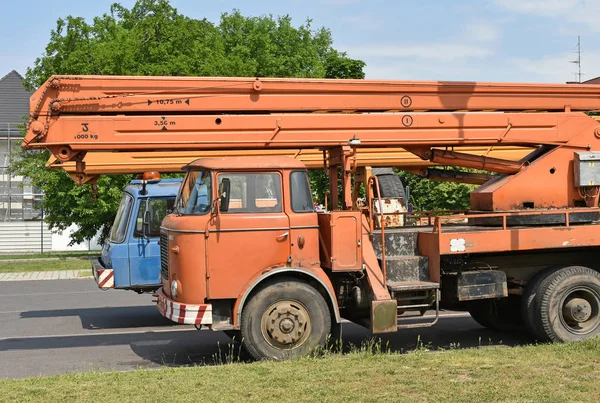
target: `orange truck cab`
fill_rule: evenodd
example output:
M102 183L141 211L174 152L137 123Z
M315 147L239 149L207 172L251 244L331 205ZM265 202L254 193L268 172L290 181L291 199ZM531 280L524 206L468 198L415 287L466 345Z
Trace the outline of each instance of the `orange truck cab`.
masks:
M231 157L200 159L185 166L187 173L179 193L173 213L164 218L161 230L161 271L163 288L158 292L158 306L162 314L175 322L209 326L215 330L233 330L242 326L252 327L244 334L248 337L255 333L257 339L266 339L268 343L257 343L251 346L256 356L268 355L283 348L307 343L320 345L323 337L331 332L331 323L339 323L340 317L331 282L320 266L319 243L319 224L304 164L292 158L280 157ZM288 289L287 298L268 298L273 289L264 285L278 283L278 289ZM266 305L255 321L243 319L257 305ZM308 315L321 315L320 320L309 321ZM301 282L289 282L290 278L301 279Z

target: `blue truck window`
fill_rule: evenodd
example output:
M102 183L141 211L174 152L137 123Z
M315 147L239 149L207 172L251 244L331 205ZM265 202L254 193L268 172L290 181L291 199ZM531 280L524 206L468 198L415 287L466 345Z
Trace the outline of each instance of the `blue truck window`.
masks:
M133 204L133 197L127 193L124 193L116 215L115 220L113 224L109 238L111 242L118 243L122 243L125 239L127 231L127 224L129 219Z
M163 219L167 214L167 212L173 209L175 198L150 199L144 202L140 203L137 216L134 237L140 238L143 237L143 222L146 209L150 212L151 221L149 237L159 237L160 233L160 227Z

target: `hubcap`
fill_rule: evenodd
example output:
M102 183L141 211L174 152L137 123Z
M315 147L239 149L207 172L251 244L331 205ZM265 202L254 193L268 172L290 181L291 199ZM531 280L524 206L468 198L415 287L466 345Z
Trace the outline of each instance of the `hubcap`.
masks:
M586 321L591 317L592 311L591 304L586 300L582 298L573 298L567 302L564 306L563 310L563 314L566 320L572 322L576 322L581 323Z
M307 339L311 332L310 317L308 311L303 305L295 301L278 301L270 306L263 314L261 320L261 327L263 336L268 343L276 348L283 348L288 349L295 348L303 344Z
M561 305L562 308L560 318L565 328L570 332L575 334L584 335L594 332L600 325L600 295L594 289L587 287L575 287L566 293Z

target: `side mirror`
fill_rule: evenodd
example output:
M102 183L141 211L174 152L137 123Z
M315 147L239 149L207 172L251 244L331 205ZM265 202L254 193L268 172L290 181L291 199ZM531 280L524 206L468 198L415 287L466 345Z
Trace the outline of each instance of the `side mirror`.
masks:
M219 211L226 212L228 211L230 199L230 190L231 186L229 178L223 178L223 179L220 185L219 194L220 202Z
M151 229L151 218L150 211L146 210L144 214L143 227L143 234L144 238L148 238L150 237Z

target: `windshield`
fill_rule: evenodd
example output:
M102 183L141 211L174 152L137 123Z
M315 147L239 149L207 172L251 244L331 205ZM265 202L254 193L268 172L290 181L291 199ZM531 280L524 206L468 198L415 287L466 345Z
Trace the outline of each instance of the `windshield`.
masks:
M111 229L109 240L115 243L121 243L125 240L127 229L127 225L133 203L133 198L128 193L124 193L115 218L113 225Z
M190 171L186 176L182 185L180 193L176 203L176 211L180 214L194 214L199 215L207 213L210 209L211 203L211 178L210 171L204 170L198 171Z

